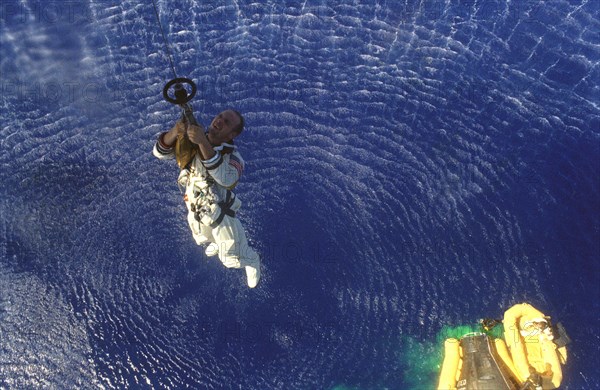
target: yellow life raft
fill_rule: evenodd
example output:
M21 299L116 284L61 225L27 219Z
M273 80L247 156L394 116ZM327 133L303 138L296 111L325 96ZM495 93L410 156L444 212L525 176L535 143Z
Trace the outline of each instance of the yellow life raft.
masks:
M502 322L504 329L504 338L494 337L484 332L467 334L459 339L453 338L446 339L444 347L444 358L439 378L438 390L501 389L513 390L526 389L555 389L560 386L562 379L562 366L567 360L566 344L570 341L561 324L554 326L550 323L550 318L527 303L515 305L506 311Z

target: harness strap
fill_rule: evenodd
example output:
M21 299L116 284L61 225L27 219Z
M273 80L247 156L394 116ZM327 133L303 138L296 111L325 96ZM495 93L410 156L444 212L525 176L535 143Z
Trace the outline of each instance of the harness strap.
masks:
M210 227L214 229L221 223L226 215L230 216L230 217L234 218L236 214L231 208L235 200L235 196L229 189L227 192L225 201L218 202L218 206L221 208L221 212L216 220L212 223L211 223Z

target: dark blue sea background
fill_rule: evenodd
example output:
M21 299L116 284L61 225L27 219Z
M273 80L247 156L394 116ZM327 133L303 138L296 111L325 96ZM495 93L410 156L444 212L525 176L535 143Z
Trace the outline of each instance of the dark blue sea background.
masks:
M237 142L247 166L236 192L244 203L239 217L263 261L263 277L258 289L247 288L244 271L227 269L196 246L187 226L174 163L156 160L151 153L156 137L179 117L179 109L162 100L162 86L173 77L152 1L68 1L0 0L0 388L13 389L434 389L439 369L442 327L473 323L483 317L500 318L509 306L526 301L564 325L572 339L562 389L600 389L600 4L597 0L341 1L156 0L178 75L195 79L200 90L192 103L198 119L206 125L219 111L232 106L245 114L247 127Z

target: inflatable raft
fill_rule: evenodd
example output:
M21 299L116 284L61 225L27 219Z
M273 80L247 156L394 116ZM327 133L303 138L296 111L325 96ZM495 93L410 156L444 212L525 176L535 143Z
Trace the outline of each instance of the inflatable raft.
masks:
M460 338L449 338L445 340L443 362L438 386L438 390L494 390L555 389L560 386L562 379L562 367L567 361L566 346L570 341L561 324L553 325L548 317L527 303L515 305L505 312L503 320L482 320L482 332L474 332L464 335ZM493 336L489 328L500 324L504 327L503 337Z

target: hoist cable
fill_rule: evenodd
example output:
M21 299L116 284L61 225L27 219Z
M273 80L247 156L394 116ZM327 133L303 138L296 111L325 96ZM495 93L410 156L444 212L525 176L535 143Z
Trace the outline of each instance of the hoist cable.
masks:
M156 0L152 0L155 12L156 17L159 25L164 42L168 56L172 72L173 72L174 78L178 77L176 73L176 72L172 57L171 50L170 46L161 23L159 14L158 9L156 4Z

